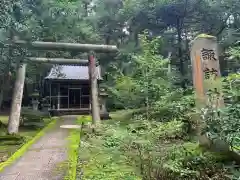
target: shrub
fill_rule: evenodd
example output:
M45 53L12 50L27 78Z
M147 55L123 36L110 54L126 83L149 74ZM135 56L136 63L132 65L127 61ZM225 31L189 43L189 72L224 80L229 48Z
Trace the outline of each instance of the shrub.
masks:
M202 114L203 119L206 123L206 128L205 126L204 131L208 133L209 137L213 139L217 139L219 138L224 141L228 143L232 148L235 148L240 147L240 142L239 138L240 134L240 128L239 130L240 122L239 123L240 115L240 75L238 74L233 74L225 78L223 82L224 87L223 89L225 100L225 107L219 109L215 107L213 102L216 100L215 95L217 94L213 93L215 92L209 93L209 97L210 101L209 105L204 108Z
M176 147L175 147L169 151L167 156L166 157L166 163L164 163L163 168L168 170L168 172L172 172L172 174L174 174L182 179L187 179L192 180L197 179L201 180L202 179L210 179L208 178L215 179L219 178L222 179L229 179L225 176L226 174L226 170L220 162L225 159L221 156L210 153L203 153L201 149L199 147L197 143L184 143L183 145Z
M141 115L138 115L133 118L135 119L131 121L133 122L127 127L130 132L135 134L138 136L147 136L149 139L154 140L164 140L177 139L181 139L186 135L186 131L184 123L181 121L173 120L168 122L162 123L164 122L149 121L143 118L145 117Z
M44 126L44 119L45 117L49 117L49 114L48 113L34 110L27 107L23 107L21 111L21 126L27 126L40 127Z

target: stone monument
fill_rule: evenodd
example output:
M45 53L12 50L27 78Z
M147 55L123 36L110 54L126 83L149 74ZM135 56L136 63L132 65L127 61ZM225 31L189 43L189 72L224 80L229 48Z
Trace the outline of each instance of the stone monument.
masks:
M221 107L224 105L223 99L221 91L221 77L218 52L218 46L216 37L203 34L201 34L194 39L191 44L191 60L193 71L193 78L194 86L196 94L196 103L198 108L200 108L204 107L208 104L209 100L208 96L208 92L213 92L218 95L214 103L216 107L216 108Z
M217 109L224 106L224 103L221 90L222 88L220 68L218 52L218 46L216 37L204 34L201 34L194 39L191 43L191 60L193 72L193 81L195 90L196 98L196 107L198 111L201 111L209 105ZM199 136L200 144L202 140L203 141L209 141L208 137L204 134L203 134L202 130L206 125L204 121L198 114L195 118L197 125L196 129ZM214 93L214 99L212 96ZM211 96L208 95L211 94Z
M39 107L40 102L39 101L39 94L35 89L35 91L31 96L32 100L31 101L32 105L32 109L37 111Z
M100 113L101 119L110 119L110 117L106 107L106 99L108 96L108 95L105 90L106 89L101 88L100 91L99 95Z

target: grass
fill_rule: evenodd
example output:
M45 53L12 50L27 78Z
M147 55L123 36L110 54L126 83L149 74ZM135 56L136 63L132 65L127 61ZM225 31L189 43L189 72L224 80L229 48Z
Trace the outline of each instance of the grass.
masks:
M99 129L92 135L91 130L85 127L84 134L81 138L81 146L79 150L79 157L77 173L77 179L100 180L116 180L120 179L129 180L137 180L141 179L135 172L135 167L131 166L127 157L121 150L118 145L119 145L117 139L115 142L114 138L124 138L125 134L121 133L126 131L124 126L114 126L114 131L105 129ZM115 119L110 121L103 121L104 126L109 126L114 125L115 120L120 119L124 122L124 117L121 112L116 112L111 117ZM129 117L129 113L125 114Z
M69 139L68 152L67 174L66 175L64 178L64 180L76 180L76 173L78 158L78 154L80 142L80 136L81 130L79 129L72 129L71 131L70 129L70 134L68 138ZM84 117L81 116L77 118L76 123L77 125L81 125L84 120Z
M10 117L5 115L6 116L1 115L3 116L0 116L0 121L5 124L9 123L8 122L8 118Z
M48 126L44 128L27 128L21 127L19 128L19 132L15 140L14 138L10 140L9 139L1 140L0 145L0 169L1 171L4 167L18 158L26 151L28 147L32 145L35 141L41 137L48 128L52 127L55 123L56 119L49 124L50 120L49 118L45 118L44 120L44 124ZM0 116L0 121L7 126L8 116ZM0 137L5 137L6 135L6 129L2 128L0 133Z

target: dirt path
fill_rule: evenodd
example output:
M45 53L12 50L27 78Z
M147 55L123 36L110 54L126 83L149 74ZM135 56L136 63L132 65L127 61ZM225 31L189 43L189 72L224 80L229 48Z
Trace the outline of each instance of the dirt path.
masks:
M22 157L9 167L6 167L4 171L0 173L0 180L62 180L64 176L64 170L58 169L67 159L67 144L68 130L60 128L61 125L74 124L74 120L76 119L76 116L63 116L63 120L59 120L54 128L49 131L34 144L32 146Z

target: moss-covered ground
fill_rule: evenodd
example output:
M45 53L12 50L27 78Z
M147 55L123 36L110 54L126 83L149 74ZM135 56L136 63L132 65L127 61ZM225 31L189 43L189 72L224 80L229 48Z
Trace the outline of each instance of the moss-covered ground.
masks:
M108 129L110 130L103 129L103 126L97 128L96 132L92 133L92 129L86 123L91 121L89 117L89 121L85 121L85 126L82 133L81 138L81 142L79 152L79 157L77 173L77 179L100 180L117 180L122 179L131 180L135 180L139 179L137 174L135 173L135 169L130 165L127 157L121 151L118 145L119 141L115 141L114 137L115 138L122 138L121 132L125 131L123 125L113 131L113 129ZM108 121L103 121L106 126L113 124ZM112 134L114 136L111 138Z
M32 139L44 126L42 127L21 127L20 126L18 135L14 136L8 136L7 134L7 130L8 116L0 116L0 124L2 123L1 127L0 128L0 164L4 162L13 154L19 149L26 143ZM48 124L50 122L50 118L44 118L44 125Z
M64 180L76 180L76 173L78 158L78 154L80 142L80 139L81 129L71 129L70 132L68 139L68 159L66 163L65 161L66 174L64 178ZM78 116L76 120L76 125L81 125L84 120L84 117L82 116ZM63 167L64 169L64 166Z

